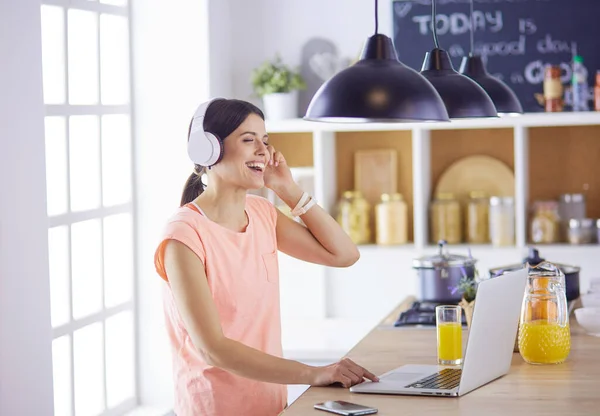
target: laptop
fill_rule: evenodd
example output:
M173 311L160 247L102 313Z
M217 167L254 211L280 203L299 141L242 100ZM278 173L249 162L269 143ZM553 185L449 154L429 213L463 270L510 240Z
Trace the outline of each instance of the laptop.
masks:
M366 381L350 388L351 392L360 393L454 397L462 396L508 373L511 363L528 273L526 268L482 281L478 285L477 296L462 366L414 365L405 365L381 375L379 382Z

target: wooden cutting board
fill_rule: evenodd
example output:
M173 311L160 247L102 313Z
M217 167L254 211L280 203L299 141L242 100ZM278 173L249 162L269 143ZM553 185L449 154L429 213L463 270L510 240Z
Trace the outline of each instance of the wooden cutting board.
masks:
M465 202L468 198L471 191L483 191L489 196L507 196L514 197L515 191L515 180L513 171L506 164L495 158L485 155L476 155L463 158L457 161L448 168L441 176L436 186L434 196L440 193L453 193L461 202Z

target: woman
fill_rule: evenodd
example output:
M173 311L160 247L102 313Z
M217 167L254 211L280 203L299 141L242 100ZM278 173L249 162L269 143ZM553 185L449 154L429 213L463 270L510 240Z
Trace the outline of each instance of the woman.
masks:
M282 358L277 250L305 261L336 267L348 267L358 260L359 252L347 235L330 216L302 191L294 181L283 155L269 145L263 115L260 109L245 101L218 99L199 107L200 118L192 121L188 143L190 156L209 143L208 136L215 135L223 151L215 153L217 162L208 166L196 165L184 188L180 207L169 221L155 256L156 270L165 281L164 304L167 328L172 347L175 384L175 411L178 416L206 415L225 416L241 415L275 416L285 408L287 397L286 384L305 384L323 386L335 383L348 387L367 379L378 381L374 375L348 359L323 367L315 367ZM270 188L301 217L306 226L294 221L280 212L266 199L246 193L264 186ZM201 179L205 173L208 185L206 189ZM197 136L205 141L196 144Z

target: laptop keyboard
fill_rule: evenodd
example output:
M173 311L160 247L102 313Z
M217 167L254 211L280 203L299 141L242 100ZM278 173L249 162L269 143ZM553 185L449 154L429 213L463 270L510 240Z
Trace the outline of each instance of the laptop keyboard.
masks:
M461 369L443 369L432 375L406 386L408 388L442 389L452 389L458 386L461 378Z

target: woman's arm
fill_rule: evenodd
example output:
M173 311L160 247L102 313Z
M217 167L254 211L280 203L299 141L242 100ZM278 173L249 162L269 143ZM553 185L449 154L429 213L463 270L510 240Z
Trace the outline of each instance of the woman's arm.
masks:
M224 336L216 307L212 298L207 281L203 263L188 247L176 240L172 240L165 246L164 262L166 272L176 304L193 343L208 364L223 369L240 376L256 380L281 384L294 384L327 385L338 382L347 387L362 382L364 377L376 381L376 376L349 360L344 360L326 367L313 367L298 362L277 357L267 354Z
M330 215L316 203L301 217L306 227L291 219L278 210L277 229L277 238L279 249L285 253L302 260L334 267L349 267L359 259L360 254L356 246L348 235ZM288 206L295 207L304 193L294 181L290 184L273 190Z
M349 236L329 214L316 204L301 217L306 227L284 215L278 209L278 215L276 229L278 248L283 252L304 261L335 267L348 267L358 261L360 254L356 246ZM303 192L294 180L284 156L271 145L267 147L269 154L269 162L264 172L265 185L276 193L278 197L290 207L295 207L302 197Z

